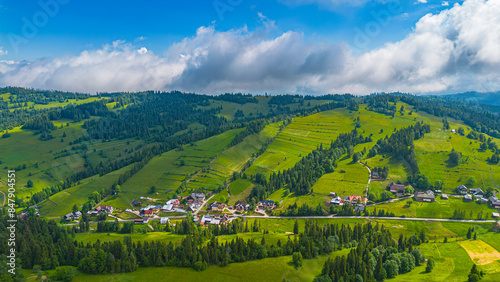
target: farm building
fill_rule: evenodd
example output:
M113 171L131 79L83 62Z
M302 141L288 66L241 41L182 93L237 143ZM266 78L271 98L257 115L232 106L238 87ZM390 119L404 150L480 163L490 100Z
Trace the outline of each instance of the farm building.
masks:
M405 186L400 184L396 184L393 182L387 186L388 190L395 195L399 197L399 196L403 196L405 192Z
M258 206L259 210L268 210L266 209L273 210L276 206L276 205L274 201L267 199L269 200L264 200L258 203Z
M226 204L220 203L219 203L216 201L215 201L207 207L207 210L215 211L217 212L221 212L226 208Z
M73 213L69 213L65 215L64 218L66 220L72 220L74 216Z
M493 213L492 214L492 218L499 218L500 216L500 214L495 212Z
M161 217L160 220L160 224L166 224L170 222L168 221L170 221L168 217Z
M336 198L332 198L330 202L331 204L336 205L340 205L342 201L342 198L340 197L334 197Z
M464 197L464 201L469 202L473 201L472 200L472 195L470 194L465 194Z
M415 195L415 199L416 201L427 202L434 202L435 200L435 196L433 192L429 190L425 192L417 192Z
M446 194L442 194L441 197L441 199L448 200L448 195Z
M492 195L489 199L490 204L492 208L500 208L500 202L498 198L493 196Z
M467 194L468 193L468 189L465 185L461 185L457 187L458 192L463 195Z
M483 189L477 188L471 188L470 190L469 188L469 193L470 193L478 198L483 197L485 195L483 191L481 190Z
M104 212L109 213L113 213L114 208L111 206L100 206L96 208L96 211L99 213Z

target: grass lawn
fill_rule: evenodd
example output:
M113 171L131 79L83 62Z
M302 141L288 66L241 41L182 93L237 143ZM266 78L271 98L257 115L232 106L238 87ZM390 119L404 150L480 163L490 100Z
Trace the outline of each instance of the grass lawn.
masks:
M96 176L89 178L86 183L69 188L50 197L39 205L40 207L40 211L43 216L50 217L62 216L72 211L72 207L76 204L80 208L84 203L88 201L89 197L94 191L98 191L100 193L103 188L110 188L118 179L120 175L131 169L133 165L128 166L100 177ZM120 194L108 197L121 197Z
M253 183L246 179L240 178L234 181L233 181L229 187L229 189L232 197L233 196L237 196L251 186L253 186Z
M374 209L375 206L377 210L382 210L394 212L396 216L400 216L404 215L407 217L430 218L451 218L455 210L466 210L465 219L478 219L478 214L483 213L483 219L491 219L491 214L496 211L485 204L478 204L474 202L464 202L462 198L455 198L452 196L447 200L442 200L438 195L436 202L430 203L418 202L414 201L409 207L407 204L407 200L400 201L393 203L382 204L367 208L371 213ZM472 217L470 216L472 211Z
M138 199L142 196L149 196L163 201L167 199L166 191L170 189L176 190L191 175L195 173L208 164L223 148L229 144L236 134L243 129L235 129L194 143L194 146L188 145L183 146L183 150L172 150L155 157L149 161L149 163L121 186L122 193L120 197L106 201L104 204L113 206L126 208L130 207L130 202L134 199ZM153 195L149 194L149 188L154 185L157 189L158 194ZM181 165L181 161L184 161L184 165Z
M312 189L316 194L329 195L330 192L335 192L340 196L347 196L354 195L365 196L366 189L368 182L369 174L367 169L362 164L356 163L352 163L351 159L347 159L338 162L338 166L335 171L335 172L323 175L313 186ZM345 173L341 173L341 171L345 171Z

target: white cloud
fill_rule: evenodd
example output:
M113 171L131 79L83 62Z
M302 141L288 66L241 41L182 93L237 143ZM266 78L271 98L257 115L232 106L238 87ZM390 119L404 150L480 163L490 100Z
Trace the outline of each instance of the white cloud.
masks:
M427 2L427 0L418 0L419 4L420 3L426 4Z
M278 32L274 25L268 25L251 32L245 27L222 32L216 30L214 26L200 27L193 36L171 45L162 56L119 40L96 50L85 51L76 56L45 58L29 62L0 62L0 85L11 85L85 92L110 91L134 91L147 89L164 90L174 89L212 94L235 91L258 93L342 93L367 94L378 91L399 91L419 93L445 92L475 90L480 91L500 91L500 83L497 79L500 75L500 1L469 0L435 15L429 14L420 19L410 34L401 41L387 44L380 48L355 56L346 44L329 44L318 41L306 40L303 34L296 31ZM260 15L261 19L268 21L264 16Z
M449 2L445 1L444 1L440 4L443 6L449 6Z
M146 47L142 47L136 51L140 54L146 54L148 51Z
M8 51L4 51L2 46L0 46L0 56L8 54Z

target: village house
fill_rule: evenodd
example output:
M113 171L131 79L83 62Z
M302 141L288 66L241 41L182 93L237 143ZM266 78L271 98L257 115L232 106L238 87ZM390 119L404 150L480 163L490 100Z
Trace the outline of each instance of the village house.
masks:
M471 202L472 200L473 199L471 194L465 194L464 197L464 201L467 202Z
M363 203L363 197L359 196L351 195L352 196L348 196L344 197L344 202L348 203L352 205L354 205L359 203Z
M356 207L355 208L355 212L360 214L364 212L364 210L365 206L362 204Z
M329 195L331 197L336 197L337 195L337 193L335 192L330 192Z
M73 213L69 213L65 215L64 218L66 221L72 220L74 216Z
M226 208L226 204L220 203L219 203L216 201L215 201L207 207L207 210L218 212L224 212L222 211Z
M500 214L498 213L493 212L492 214L492 218L499 218L500 216Z
M267 199L269 200L264 200L259 202L258 205L258 209L261 210L273 210L276 206L275 202L271 200Z
M416 201L427 202L435 202L435 197L434 192L433 192L429 190L425 192L416 192L415 195L415 199Z
M140 219L134 219L134 224L147 224L149 222L149 218L148 217L144 217Z
M461 185L457 187L458 192L463 195L467 194L468 193L468 189L465 185Z
M211 223L211 222L213 218L210 214L205 214L205 216L204 214L200 220L200 225L212 224Z
M371 174L372 178L377 178L378 179L380 177L378 172L373 172L372 170Z
M203 193L193 193L190 195L186 197L188 198L185 198L189 201L187 202L192 202L198 200L204 201L205 199L205 194Z
M165 204L162 208L163 211L167 211L168 212L172 211L173 207L173 205L171 204Z
M405 192L405 186L400 184L396 184L393 182L387 186L390 192L399 197L403 196Z
M471 188L470 190L469 188L469 193L470 193L478 198L484 197L485 193L481 190L483 189L477 188Z
M448 195L446 194L442 194L441 197L441 199L448 200Z
M165 225L170 222L169 218L167 217L161 217L160 220L160 224Z
M250 207L250 205L241 201L238 201L234 207L234 210L235 208L236 212L240 212L241 213L247 211Z
M330 202L330 204L335 205L340 205L342 202L342 198L340 197L334 197L336 198L332 198Z
M82 213L80 211L76 211L76 213L73 213L74 217L74 219L77 219L81 217Z
M495 208L500 209L500 202L498 198L493 196L492 195L489 199L490 204L492 208Z
M96 210L98 213L99 214L103 212L109 213L113 213L114 208L111 206L100 206L96 208Z

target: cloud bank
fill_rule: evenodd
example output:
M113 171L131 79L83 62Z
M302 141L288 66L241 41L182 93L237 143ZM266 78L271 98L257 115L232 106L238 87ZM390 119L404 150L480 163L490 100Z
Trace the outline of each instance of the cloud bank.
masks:
M417 22L413 31L404 39L360 55L354 55L347 44L327 44L322 42L306 40L304 35L297 31L278 32L273 24L266 24L260 29L250 31L245 27L222 32L216 30L214 26L200 27L193 36L169 46L164 54L156 54L146 48L119 41L96 50L85 51L76 56L44 58L28 62L0 61L0 84L7 85L85 92L156 90L178 90L212 94L225 92L278 93L298 93L307 94L340 93L367 94L380 91L400 91L416 93L431 93L475 90L484 91L500 91L500 1L468 0L436 15L428 14Z

